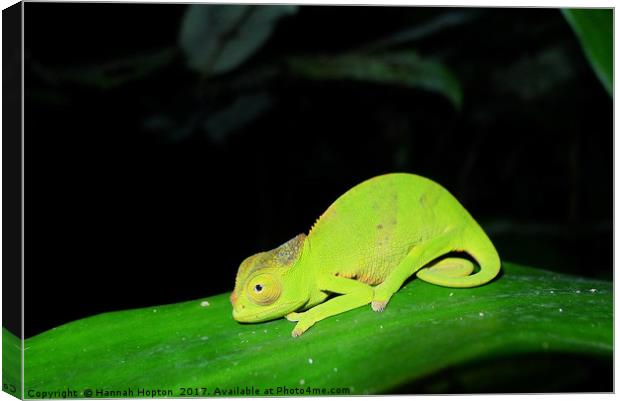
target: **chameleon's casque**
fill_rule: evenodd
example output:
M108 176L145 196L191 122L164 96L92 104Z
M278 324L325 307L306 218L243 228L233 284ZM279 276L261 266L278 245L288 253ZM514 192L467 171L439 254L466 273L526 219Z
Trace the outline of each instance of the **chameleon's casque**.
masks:
M293 331L293 336L299 336L317 321L370 303L374 311L383 311L391 297L411 275L433 284L450 287L474 287L490 282L500 271L500 259L491 241L472 217L452 195L437 183L417 175L398 173L375 177L356 186L337 199L320 217L307 235L301 234L275 249L248 257L240 265L231 299L234 319L241 322L258 322L286 316L290 320L298 322ZM479 270L474 273L475 267L467 258L445 256L452 252L465 252L478 263Z

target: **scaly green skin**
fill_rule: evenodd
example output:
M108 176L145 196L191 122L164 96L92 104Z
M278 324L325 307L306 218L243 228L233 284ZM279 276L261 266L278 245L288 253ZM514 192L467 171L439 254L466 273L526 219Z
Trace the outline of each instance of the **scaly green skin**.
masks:
M445 189L431 180L411 174L398 173L375 177L356 186L337 199L321 216L308 235L301 234L277 248L251 256L243 261L237 274L235 289L231 295L234 319L241 322L259 322L281 317L297 322L292 334L296 338L318 321L370 303L374 311L382 312L392 296L411 275L433 284L449 287L473 287L487 283L500 272L500 259L492 243L481 228L457 200ZM466 252L479 264L480 270L473 274L474 266L468 259L446 255L452 252ZM327 299L333 294L341 295Z

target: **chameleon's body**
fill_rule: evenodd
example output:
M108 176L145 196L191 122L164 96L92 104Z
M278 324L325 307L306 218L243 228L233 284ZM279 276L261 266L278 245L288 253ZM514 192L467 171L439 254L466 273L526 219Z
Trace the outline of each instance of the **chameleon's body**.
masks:
M284 316L298 322L292 336L299 336L318 320L370 303L374 311L382 311L391 297L414 272L419 279L435 284L450 287L473 287L490 282L500 271L500 259L493 245L478 224L451 194L438 184L428 179L410 174L389 174L370 179L356 186L337 199L321 216L307 235L301 234L276 249L254 255L244 260L238 271L235 289L231 295L234 319L243 322L259 322ZM468 253L478 264L481 269L473 275L474 265L466 259L451 257L438 259L453 251ZM326 300L331 294L343 294L332 298Z

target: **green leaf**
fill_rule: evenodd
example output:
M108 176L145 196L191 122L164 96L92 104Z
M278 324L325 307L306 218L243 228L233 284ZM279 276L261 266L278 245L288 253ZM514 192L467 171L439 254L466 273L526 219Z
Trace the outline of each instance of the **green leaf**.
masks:
M613 9L563 9L562 12L576 34L587 57L591 65L599 79L611 96L613 92Z
M352 80L396 85L413 88L422 89L442 94L450 100L456 108L460 109L463 95L459 81L448 68L438 61L421 57L413 51L398 52L377 54L372 53L348 54L336 56L306 57L298 57L290 60L289 64L293 72L303 77L316 80Z
M128 56L101 63L63 68L49 68L35 62L30 66L35 74L52 85L56 85L60 83L67 83L93 87L103 90L114 89L131 82L147 78L170 64L174 59L177 52L177 48L164 48L152 52ZM66 100L57 96L52 100L56 102Z
M239 96L229 105L220 110L211 113L208 119L204 124L204 127L207 131L210 139L216 143L223 143L230 134L246 126L271 108L273 101L272 97L266 92L257 92L255 93L244 93Z
M386 49L412 43L446 31L455 27L471 23L486 12L482 9L478 9L471 8L467 9L447 9L448 11L421 22L417 23L377 40L363 46L363 49L367 51L371 50L374 51L381 49Z
M180 396L180 387L207 388L207 394L214 395L215 388L234 389L252 386L260 391L270 388L344 388L353 394L388 393L396 387L462 363L495 357L502 358L529 353L548 355L565 352L591 355L611 359L613 350L612 323L612 283L581 278L505 263L502 276L488 285L469 289L444 288L416 280L409 281L393 298L384 313L376 313L366 306L319 322L299 338L291 338L293 324L283 319L259 324L240 324L232 320L228 294L177 304L102 314L69 323L26 340L25 362L26 391L39 391L63 388L119 390L133 389L135 397L139 388L171 390L173 395Z
M16 397L21 398L21 391L22 351L22 344L20 339L3 327L2 330L2 378L3 390Z
M230 71L243 63L261 47L271 35L278 20L297 11L298 6L292 5L273 6L269 5L206 5L194 4L189 6L182 22L179 38L179 43L187 58L189 67L197 71L207 74L218 74Z

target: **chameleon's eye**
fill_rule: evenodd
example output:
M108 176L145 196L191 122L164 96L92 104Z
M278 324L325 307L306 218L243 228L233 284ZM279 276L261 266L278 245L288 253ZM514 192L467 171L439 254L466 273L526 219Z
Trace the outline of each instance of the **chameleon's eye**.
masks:
M250 300L254 303L260 305L269 305L277 300L281 292L281 285L278 279L273 274L263 273L252 278L248 283L246 292Z

